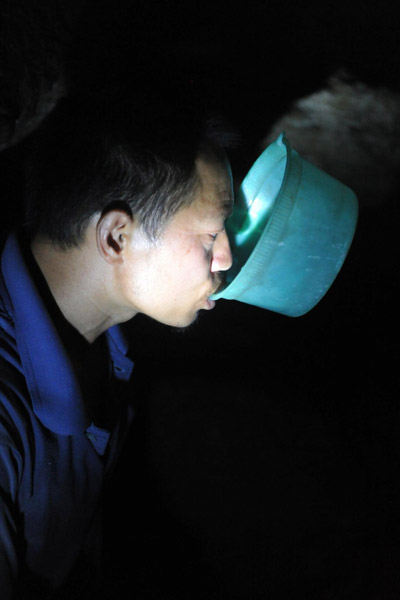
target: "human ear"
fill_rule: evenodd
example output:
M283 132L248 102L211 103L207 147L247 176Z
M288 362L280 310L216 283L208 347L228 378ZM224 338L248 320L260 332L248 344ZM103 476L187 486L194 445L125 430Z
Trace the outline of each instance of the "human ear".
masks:
M132 218L126 211L119 209L113 209L101 215L96 226L96 240L98 250L103 259L110 264L122 262L128 238L133 222Z

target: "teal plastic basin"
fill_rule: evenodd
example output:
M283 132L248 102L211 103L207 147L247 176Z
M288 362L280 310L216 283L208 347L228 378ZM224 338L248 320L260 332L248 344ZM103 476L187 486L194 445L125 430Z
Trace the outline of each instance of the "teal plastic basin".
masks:
M230 239L233 257L233 267L227 272L226 287L211 297L214 301L222 298L243 302L293 317L303 315L312 309L327 292L341 268L349 250L355 232L358 216L358 203L355 194L346 186L310 163L292 149L283 132L258 158L243 181L236 199L234 211L227 223L227 231Z

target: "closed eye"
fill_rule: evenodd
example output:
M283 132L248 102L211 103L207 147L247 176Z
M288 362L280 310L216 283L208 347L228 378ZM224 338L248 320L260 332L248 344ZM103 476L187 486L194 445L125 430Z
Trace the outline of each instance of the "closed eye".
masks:
M224 232L225 230L225 228L220 229L222 230L217 231L217 232L212 234L208 234L210 238L214 241L218 238L217 237L219 234Z

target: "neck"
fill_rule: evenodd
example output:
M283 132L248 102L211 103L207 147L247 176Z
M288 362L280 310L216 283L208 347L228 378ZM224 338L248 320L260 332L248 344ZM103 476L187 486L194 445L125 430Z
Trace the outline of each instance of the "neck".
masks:
M93 343L102 333L110 327L126 320L134 315L121 314L113 309L112 299L107 291L112 288L110 270L98 255L96 244L85 243L81 246L66 250L62 250L47 241L34 240L31 245L33 255L61 312L66 319L89 343Z

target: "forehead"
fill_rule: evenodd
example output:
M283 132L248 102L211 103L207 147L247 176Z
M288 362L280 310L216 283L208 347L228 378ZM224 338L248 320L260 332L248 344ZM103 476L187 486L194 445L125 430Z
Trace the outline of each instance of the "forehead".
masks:
M220 159L220 160L209 158L198 158L196 161L196 167L201 191L207 200L207 193L215 193L222 198L220 199L228 204L232 201L232 177L229 163L227 158L224 160ZM213 197L211 201L215 201Z
M193 199L190 204L180 209L169 222L161 237L165 240L165 238L176 233L187 234L207 232L216 232L223 229L225 221L232 211L233 205L233 186L229 162L218 161L205 158L197 158L196 163L197 180Z
M208 215L212 218L219 217L225 219L231 214L233 205L233 190L232 177L229 163L226 158L226 161L203 158L196 159L196 167L198 179L198 183L194 202L191 206L205 217Z

